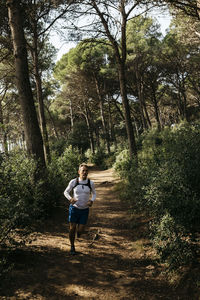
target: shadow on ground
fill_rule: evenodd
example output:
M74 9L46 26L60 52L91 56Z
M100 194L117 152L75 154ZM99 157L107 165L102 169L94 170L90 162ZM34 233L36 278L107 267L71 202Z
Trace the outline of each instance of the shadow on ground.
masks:
M137 217L134 228L130 229L130 218L127 212L127 207L118 200L116 194L112 188L110 173L106 176L105 170L102 179L100 171L95 171L93 178L97 172L97 186L98 200L92 209L90 219L88 232L84 239L78 243L78 255L70 256L69 251L67 216L67 208L66 203L62 202L55 212L55 216L38 232L38 240L16 251L9 252L9 260L16 264L9 276L1 282L0 299L25 299L50 300L75 299L130 300L152 300L157 299L184 300L188 299L196 300L198 296L191 293L188 286L174 286L169 284L162 275L162 267L155 260L153 256L147 256L144 249L139 250L133 247L144 245L144 239L148 248L149 242L147 238L147 220ZM93 239L98 231L98 239Z

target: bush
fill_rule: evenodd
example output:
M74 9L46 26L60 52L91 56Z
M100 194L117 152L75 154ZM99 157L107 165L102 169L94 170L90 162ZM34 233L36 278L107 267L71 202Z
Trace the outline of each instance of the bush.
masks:
M194 249L193 249L189 239L186 238L185 231L184 227L178 226L173 218L167 213L160 219L159 223L152 225L152 231L154 232L153 239L153 244L160 258L161 262L167 263L170 271L175 270L182 265L188 264L193 260L194 256Z
M12 153L9 158L1 163L0 180L0 199L1 203L0 210L0 245L4 242L11 244L15 243L13 237L16 230L24 228L24 231L17 231L21 238L18 241L23 242L30 230L32 223L40 217L44 213L40 211L43 204L43 195L41 190L42 182L35 184L34 177L36 166L34 160L26 158L26 154L19 153Z
M91 163L92 163L99 167L103 169L107 169L106 168L104 161L106 157L106 155L105 151L101 148L99 149L93 154L92 155L90 158Z
M67 147L69 148L66 148L62 155L58 157L55 152L52 156L51 164L48 167L48 181L51 182L52 186L51 185L52 194L54 197L56 203L58 203L60 199L63 194L63 192L69 181L73 178L77 176L78 167L83 160L84 159L82 155L80 155L78 150L71 147Z
M128 179L129 178L129 174L131 167L131 165L132 161L130 159L129 152L126 148L125 150L122 150L117 156L116 154L116 159L113 167L119 176L124 179Z
M34 179L37 166L35 161L27 157L25 152L15 152L9 153L9 157L1 159L0 178L0 246L8 247L18 247L31 240L30 234L34 231L36 225L40 225L44 222L46 218L50 216L54 208L58 203L68 182L77 175L78 166L82 160L82 156L79 155L78 151L70 147L65 149L64 153L59 157L54 153L52 161L44 175L44 179L37 182ZM0 259L0 276L4 276L5 267L8 271L10 267L5 255L5 257Z
M199 205L200 200L192 186L189 185L188 182L184 167L180 165L178 160L174 159L166 162L161 166L157 169L157 172L153 178L152 176L147 186L143 188L144 194L144 202L146 203L146 207L150 211L152 215L158 218L163 215L163 212L168 212L175 220L177 224L183 226L189 232L194 232L198 229L199 223L200 206Z
M52 140L50 144L51 152L52 154L53 152L53 156L60 157L58 156L62 155L65 150L67 146L67 142L66 139L62 138L59 139L53 140Z
M72 145L73 148L77 148L83 154L90 145L88 129L86 123L83 121L78 121L80 122L75 122L73 129L73 131L69 134L68 139L68 146L71 145Z
M24 243L33 226L38 222L45 219L51 214L52 210L58 202L66 186L70 179L76 176L79 163L81 162L81 158L77 151L69 148L58 158L54 157L47 171L44 175L44 179L37 182L35 182L34 177L37 166L35 161L27 157L25 153L19 152L14 152L10 153L9 158L5 159L1 162L0 177L0 244L5 243L8 245L16 245L15 236L17 234L19 243Z
M91 150L87 150L86 154L85 154L88 160L88 161L101 168L102 169L107 169L112 167L115 161L115 154L113 153L108 154L103 148L100 148L94 153L91 152Z
M107 154L106 158L104 159L104 163L105 169L107 169L112 168L115 162L116 158L115 153L109 153L111 154Z
M187 124L181 124L175 128L167 128L160 132L153 130L147 133L142 136L142 147L138 154L138 163L136 164L134 160L130 161L127 157L126 151L122 152L117 159L115 166L117 171L126 183L126 197L131 201L131 205L134 209L145 212L153 217L155 224L154 237L159 245L163 247L156 247L162 259L166 258L171 268L176 267L188 259L194 258L194 253L187 245L191 246L199 229L200 223L199 215L200 215L200 148L200 131L198 125L191 125ZM164 239L169 240L169 243L163 243ZM168 225L174 223L174 229Z

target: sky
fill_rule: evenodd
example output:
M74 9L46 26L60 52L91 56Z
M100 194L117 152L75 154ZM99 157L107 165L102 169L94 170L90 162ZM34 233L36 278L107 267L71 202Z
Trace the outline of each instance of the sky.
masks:
M60 60L63 55L67 53L70 49L75 47L77 43L73 42L65 42L62 40L61 39L58 34L52 34L50 40L50 41L54 46L57 50L57 54L56 61ZM158 15L156 12L152 14L153 17L157 19L161 26L161 31L164 36L168 28L171 20L171 17L167 14L163 15L163 14Z

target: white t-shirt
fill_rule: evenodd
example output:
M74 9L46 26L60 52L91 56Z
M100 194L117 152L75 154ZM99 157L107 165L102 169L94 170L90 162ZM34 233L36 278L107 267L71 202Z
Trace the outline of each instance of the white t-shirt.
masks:
M96 198L96 193L95 189L94 182L90 180L91 192L90 189L86 184L88 183L88 179L84 180L80 180L80 178L78 178L78 180L79 184L74 188L75 184L76 186L77 178L75 178L70 181L67 187L64 192L64 196L69 200L73 199L72 198L72 196L70 194L73 188L73 198L74 198L78 201L72 205L80 209L84 209L90 207L88 206L88 202L89 200L94 201ZM91 200L90 197L90 191L92 194Z

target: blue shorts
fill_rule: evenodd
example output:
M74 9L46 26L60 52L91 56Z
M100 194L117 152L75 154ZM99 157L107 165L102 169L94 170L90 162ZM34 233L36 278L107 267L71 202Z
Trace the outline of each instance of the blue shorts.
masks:
M83 209L79 209L75 207L71 204L70 203L69 210L69 217L68 219L70 223L74 223L79 224L86 225L88 218L89 212L89 208Z

